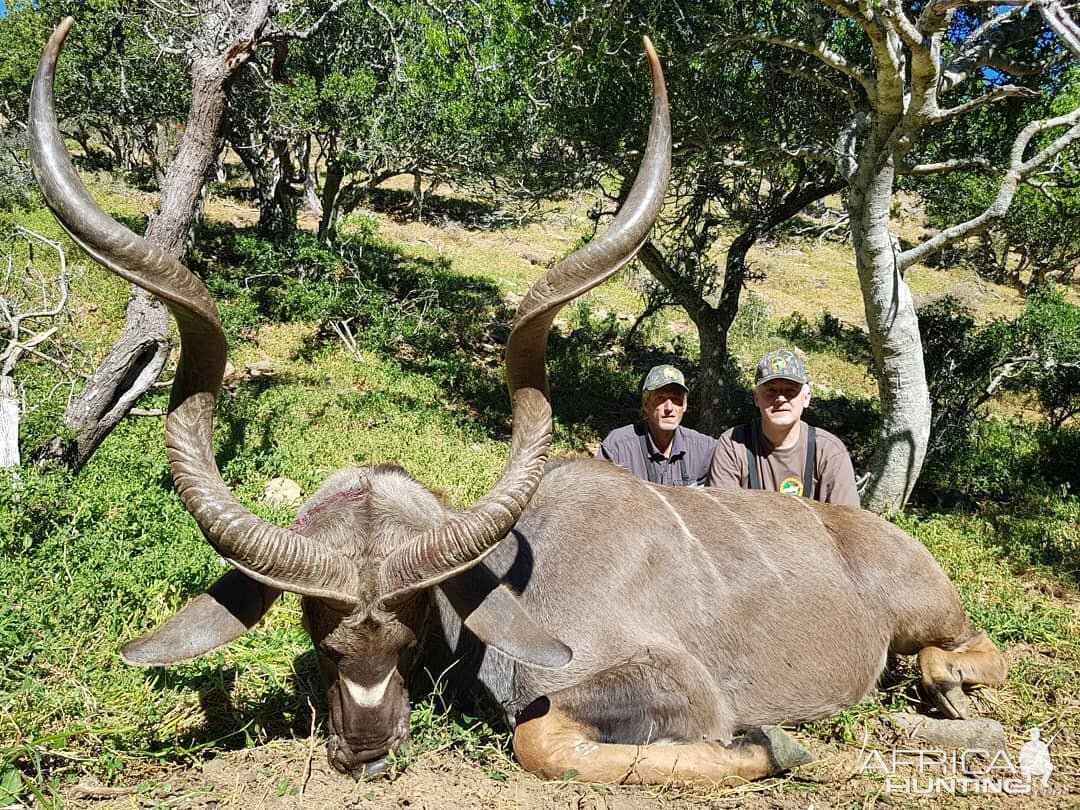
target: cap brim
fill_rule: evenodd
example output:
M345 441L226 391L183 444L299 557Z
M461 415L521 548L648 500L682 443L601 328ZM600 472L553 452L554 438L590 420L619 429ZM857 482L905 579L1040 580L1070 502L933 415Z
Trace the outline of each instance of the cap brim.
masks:
M755 383L755 387L776 380L784 380L801 384L808 384L808 380L782 374L774 374L765 377Z

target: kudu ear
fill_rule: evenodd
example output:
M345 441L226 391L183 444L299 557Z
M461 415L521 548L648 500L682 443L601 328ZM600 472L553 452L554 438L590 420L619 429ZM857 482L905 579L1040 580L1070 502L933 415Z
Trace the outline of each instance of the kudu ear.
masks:
M527 612L519 599L482 561L468 570L438 585L467 628L486 644L521 662L547 668L556 668L569 664L573 654L571 649L539 626Z
M238 638L259 621L282 591L258 583L238 570L231 570L219 579L205 592L194 599L154 631L123 646L120 657L128 664L147 667L171 665L196 658Z

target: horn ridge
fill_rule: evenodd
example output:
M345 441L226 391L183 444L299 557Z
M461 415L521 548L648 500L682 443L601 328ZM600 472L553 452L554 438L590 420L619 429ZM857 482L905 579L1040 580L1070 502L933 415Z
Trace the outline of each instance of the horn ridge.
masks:
M216 306L202 282L178 260L115 221L98 206L75 171L62 138L55 112L53 86L58 55L74 21L70 16L58 25L44 50L33 83L30 108L30 150L35 177L49 208L74 241L104 267L162 299L176 319L181 337L181 351L166 422L167 453L177 492L212 545L236 567L264 585L349 604L358 600L359 575L351 561L325 547L257 517L237 501L221 477L213 453L212 437L214 405L224 371L227 348Z
M550 447L552 430L545 357L549 330L559 310L569 301L601 283L631 260L646 240L662 208L670 171L672 137L667 97L662 68L651 42L646 36L644 43L653 83L653 109L646 152L629 194L606 232L561 261L531 287L520 304L506 350L507 380L512 402L513 420L511 448L507 463L493 489L466 512L450 516L442 527L425 533L390 556L384 563L380 578L383 598L390 601L412 590L439 583L474 565L512 528L538 486Z

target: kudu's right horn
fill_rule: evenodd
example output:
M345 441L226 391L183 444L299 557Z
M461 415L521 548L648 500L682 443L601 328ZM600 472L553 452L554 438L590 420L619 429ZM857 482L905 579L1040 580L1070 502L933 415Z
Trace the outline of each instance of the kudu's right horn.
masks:
M437 531L422 535L386 560L379 573L362 570L350 559L321 543L260 519L236 500L220 476L212 449L213 410L226 361L226 345L217 310L203 283L173 257L115 221L100 209L76 174L58 128L52 89L57 58L74 20L67 18L56 28L43 54L33 84L30 109L31 157L36 178L48 206L71 237L103 266L163 299L176 319L181 337L181 351L166 422L166 441L171 471L181 499L210 542L234 566L261 584L345 605L359 605L396 596L441 581L469 567L511 529L538 484L550 444L551 418L544 361L548 331L559 309L618 270L633 257L653 226L662 205L670 168L671 135L663 76L651 43L645 43L652 70L654 93L653 117L646 154L630 194L607 232L559 263L529 290L518 310L505 356L514 416L510 457L495 487L470 510L454 516Z

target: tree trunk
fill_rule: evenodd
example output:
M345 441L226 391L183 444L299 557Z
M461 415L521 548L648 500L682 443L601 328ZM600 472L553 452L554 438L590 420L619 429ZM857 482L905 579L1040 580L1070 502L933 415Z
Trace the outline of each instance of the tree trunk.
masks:
M700 358L696 388L692 395L697 405L696 421L698 430L711 435L717 435L728 426L729 412L723 401L731 359L728 354L727 338L731 320L725 320L724 314L703 299L687 278L670 265L667 259L651 241L647 241L637 255L646 268L671 294L677 303L684 308L697 327L699 338Z
M322 214L320 220L318 234L318 240L325 244L332 242L336 237L336 228L340 198L341 187L344 177L344 171L340 162L332 158L328 161L321 202Z
M313 157L312 138L310 135L304 143L302 159L303 171L303 191L304 203L310 211L321 219L322 211L321 204L317 190L318 174L317 163Z
M108 356L65 413L65 424L76 436L71 443L53 440L37 457L66 464L74 470L79 470L145 391L157 380L169 356L169 344L167 340L168 314L163 304L140 288L136 287L128 306L125 331ZM162 187L159 209L147 228L146 237L172 256L181 260L187 251L192 226L201 204L205 175L213 165L219 148L218 131L225 104L227 83L231 75L224 58L196 59L192 66L192 104L185 132L176 158L169 167Z
M870 144L861 155L849 198L850 223L881 405L882 425L871 463L871 481L862 498L864 508L882 514L902 510L920 473L928 445L931 420L931 407L917 316L911 292L897 268L897 244L889 230L895 166Z
M19 444L19 425L20 411L18 397L14 381L11 375L0 375L0 469L18 467L20 463Z
M729 369L731 362L728 352L728 329L723 324L719 313L714 310L700 312L700 318L695 320L699 335L700 361L696 384L697 430L712 436L718 436L730 426L731 411L728 393L730 382Z

